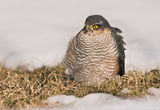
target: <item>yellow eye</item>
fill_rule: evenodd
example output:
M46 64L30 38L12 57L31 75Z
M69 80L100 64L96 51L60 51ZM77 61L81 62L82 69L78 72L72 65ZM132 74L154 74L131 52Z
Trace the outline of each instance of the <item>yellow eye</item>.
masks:
M93 29L97 30L98 28L99 30L99 26L97 25L93 25Z

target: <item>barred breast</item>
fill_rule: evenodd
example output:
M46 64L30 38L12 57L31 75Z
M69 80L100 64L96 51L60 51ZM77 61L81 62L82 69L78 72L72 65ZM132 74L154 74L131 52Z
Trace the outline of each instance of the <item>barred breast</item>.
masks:
M96 35L92 35L92 33L84 34L83 30L82 32L81 30L70 42L65 56L62 63L67 69L69 74L77 81L80 82L85 85L98 85L104 81L105 81L105 79L110 77L110 76L118 74L119 68L119 63L118 59L120 55L118 47L119 48L117 44L118 40L117 40L116 36L112 35L112 30L108 29L105 29L103 33Z

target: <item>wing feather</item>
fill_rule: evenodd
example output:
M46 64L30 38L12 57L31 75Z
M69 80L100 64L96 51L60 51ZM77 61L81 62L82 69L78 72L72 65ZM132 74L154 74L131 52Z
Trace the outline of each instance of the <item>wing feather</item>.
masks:
M111 28L112 32L112 35L115 39L118 49L119 56L118 59L119 69L118 73L121 77L122 76L125 74L125 52L123 52L127 49L124 48L125 43L126 44L123 40L123 37L119 34L123 32L118 28L114 27Z

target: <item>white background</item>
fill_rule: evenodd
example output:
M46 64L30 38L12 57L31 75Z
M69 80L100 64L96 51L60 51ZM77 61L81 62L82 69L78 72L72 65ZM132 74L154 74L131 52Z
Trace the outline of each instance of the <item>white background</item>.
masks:
M160 66L160 48L159 44L160 40L159 32L160 26L160 0L95 0L0 0L0 61L5 63L7 66L12 67L23 64L27 65L36 66L47 65L45 64L55 65L62 60L63 57L66 50L67 44L71 38L75 36L80 30L84 26L84 22L87 16L94 14L99 14L104 16L109 22L113 26L119 27L123 31L123 35L126 43L127 43L126 48L126 62L127 68L134 66L137 68L155 68Z

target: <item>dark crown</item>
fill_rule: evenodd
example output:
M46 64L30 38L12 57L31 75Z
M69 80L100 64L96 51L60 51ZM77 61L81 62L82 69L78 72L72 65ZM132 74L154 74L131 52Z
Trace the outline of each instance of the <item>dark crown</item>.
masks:
M85 22L85 24L91 25L96 24L103 23L101 24L105 27L110 27L110 24L108 22L103 16L99 15L90 15L92 16L88 16Z

